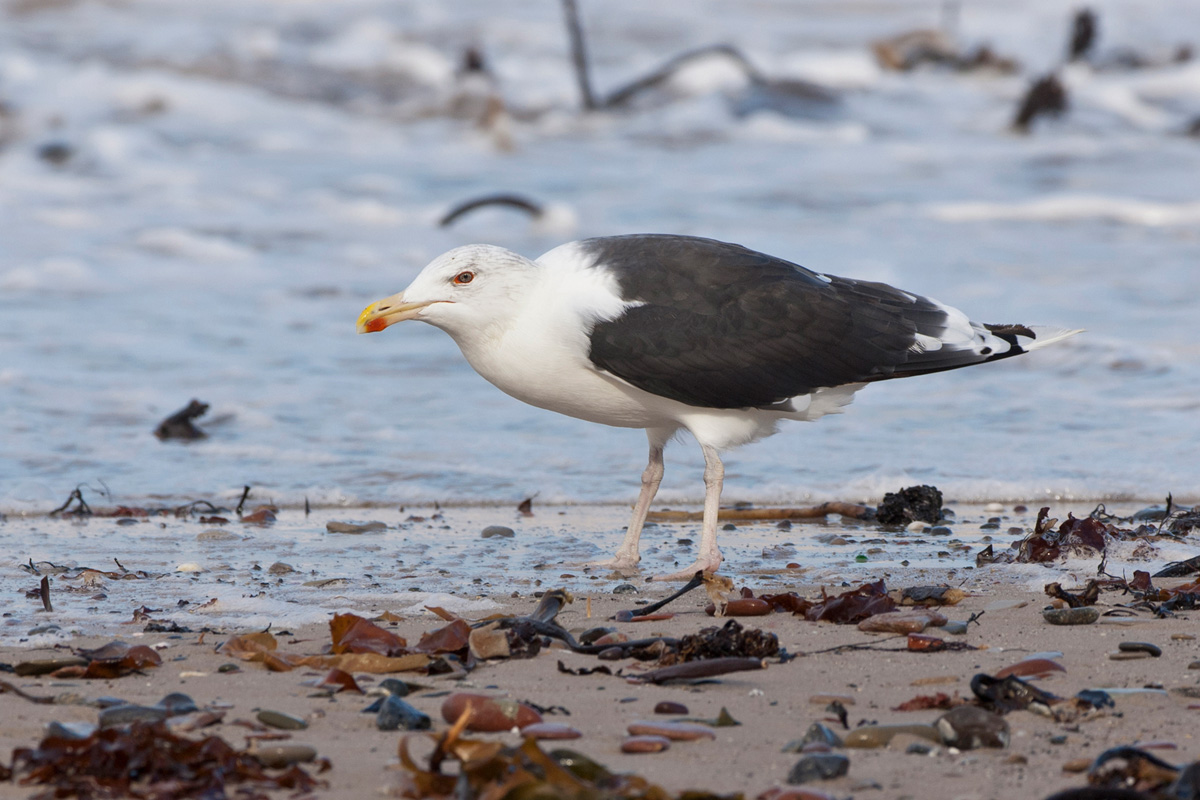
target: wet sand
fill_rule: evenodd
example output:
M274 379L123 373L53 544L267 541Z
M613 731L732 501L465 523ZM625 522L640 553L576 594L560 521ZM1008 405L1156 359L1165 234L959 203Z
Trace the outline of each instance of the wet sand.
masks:
M845 734L818 695L845 695L849 724L932 723L942 711L901 712L892 709L915 696L941 692L970 698L969 679L978 672L991 674L1040 651L1057 651L1064 670L1034 683L1063 698L1091 688L1150 690L1113 693L1115 707L1063 724L1025 710L1007 714L1012 740L1007 748L958 752L943 745L924 755L906 752L915 739L905 736L882 749L839 749L851 759L847 776L806 786L835 796L936 798L1045 797L1060 789L1085 785L1083 774L1063 772L1064 763L1092 759L1112 746L1161 742L1171 747L1154 752L1171 763L1187 764L1200 758L1195 729L1200 713L1200 670L1188 668L1200 655L1194 612L1159 620L1144 612L1073 627L1051 626L1041 618L1049 599L1037 589L1005 580L1004 566L967 570L957 567L923 569L919 582L892 574L889 589L948 581L969 595L945 613L953 621L986 612L966 635L943 637L978 649L927 653L904 651L904 637L863 633L853 625L814 623L783 613L739 619L743 626L773 632L794 660L697 686L636 685L618 676L561 674L557 662L572 668L600 666L636 673L646 665L627 659L608 663L560 649L544 650L534 659L487 662L463 679L398 674L431 687L407 698L443 731L438 691L475 691L567 709L546 719L567 723L584 733L578 741L545 743L547 751L565 744L618 771L637 773L675 793L689 788L754 796L781 784L800 755L780 751L818 720ZM213 650L237 629L216 633L146 634L132 624L118 638L159 648L164 664L139 675L89 682L3 676L30 694L51 695L69 691L93 698L107 695L151 705L170 692L187 692L202 707L215 704L228 708L223 723L204 730L241 748L249 730L231 722L253 719L257 709L273 709L308 719L309 729L293 733L291 741L312 745L332 763L321 798L385 796L397 786L397 746L403 734L376 730L373 715L360 713L371 699L346 692L327 699L303 684L326 671L303 669L278 674L250 662L234 673L217 670L234 659ZM576 634L595 625L612 625L632 638L685 635L722 622L703 613L707 599L699 589L670 605L670 620L633 623L608 622L617 611L667 596L674 587L633 581L638 594L612 594L618 580L599 581L559 615L558 621ZM724 706L742 725L715 729L715 741L675 742L666 753L623 755L619 747L629 722L655 718L654 705L663 699L685 704L691 717L715 717ZM96 721L96 709L77 705L36 705L11 694L0 695L0 754L35 744L48 721ZM730 575L758 592L795 591L812 598L821 588L783 569ZM534 593L556 585L548 579L540 586L486 593L500 608L466 617L528 614L538 603ZM327 625L306 625L278 635L282 652L316 655L329 640ZM411 643L445 623L428 612L410 613L388 626ZM1147 641L1161 647L1162 657L1125 661L1108 659L1121 641ZM0 661L9 664L66 653L65 645L54 649L4 646ZM0 783L0 798L30 796L32 788ZM1098 605L1102 609L1129 600L1118 592L1104 592ZM1046 568L1044 580L1075 584L1063 569ZM114 636L73 639L70 647L95 646ZM384 676L357 676L365 689ZM393 609L408 608L410 599L398 594ZM832 650L840 645L872 643L869 648ZM833 592L845 591L838 581L821 580ZM481 735L516 743L512 733ZM1169 587L1184 581L1162 579L1155 584ZM422 742L413 750L425 755L430 747Z

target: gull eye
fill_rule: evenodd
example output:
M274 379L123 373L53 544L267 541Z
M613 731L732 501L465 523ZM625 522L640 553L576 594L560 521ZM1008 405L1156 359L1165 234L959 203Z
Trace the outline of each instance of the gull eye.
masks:
M474 279L475 275L472 271L463 271L458 274L452 279L454 284L459 285L463 285L471 283Z

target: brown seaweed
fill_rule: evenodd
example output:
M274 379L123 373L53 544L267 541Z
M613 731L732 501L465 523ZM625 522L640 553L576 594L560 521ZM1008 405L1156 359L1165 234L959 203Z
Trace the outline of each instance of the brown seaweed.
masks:
M307 793L326 785L297 765L272 775L249 753L238 751L216 735L194 740L174 734L163 722L136 721L125 727L101 728L82 740L49 735L35 748L20 748L13 752L13 771L22 785L39 784L50 788L34 796L34 800L71 797L81 798L129 796L158 800L173 798L225 798L227 786L237 786L239 797L266 798L265 790L278 788ZM319 770L329 769L326 760Z

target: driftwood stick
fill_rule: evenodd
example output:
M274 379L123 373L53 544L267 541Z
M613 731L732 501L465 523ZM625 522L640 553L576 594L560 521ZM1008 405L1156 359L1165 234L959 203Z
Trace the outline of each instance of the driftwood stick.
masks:
M573 62L584 108L589 111L598 108L592 88L587 60L584 37L575 0L563 0L563 5L570 42Z
M715 44L700 47L674 56L656 70L641 78L627 84L607 97L603 105L606 108L615 108L625 104L636 95L662 83L691 62L716 55L726 56L742 68L751 83L761 84L766 83L766 79L739 50L728 44Z
M706 678L738 671L767 669L767 662L762 659L742 657L724 657L720 658L691 661L636 675L627 675L626 680L631 683L660 683L673 680L693 680Z
M740 520L744 521L765 520L791 520L822 519L829 514L838 514L842 516L857 519L870 518L875 511L871 507L836 501L809 507L785 508L721 508L718 513L718 518L722 520ZM646 518L650 521L667 522L701 521L704 513L700 511L672 511L651 511Z

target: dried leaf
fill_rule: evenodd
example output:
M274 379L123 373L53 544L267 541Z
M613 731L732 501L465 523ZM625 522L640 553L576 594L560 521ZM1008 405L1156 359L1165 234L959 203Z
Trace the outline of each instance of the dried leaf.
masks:
M330 622L330 628L332 644L331 650L334 654L371 652L387 656L396 655L403 655L409 652L404 639L364 618L348 613L335 615Z
M468 623L461 619L457 619L446 626L424 634L415 649L419 652L433 654L458 652L468 646L471 629Z

